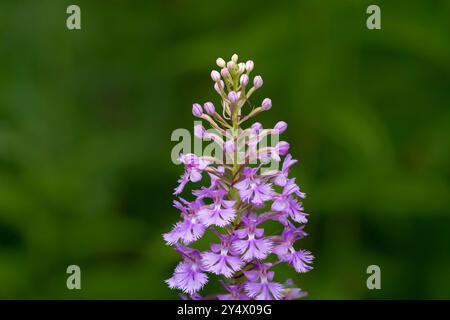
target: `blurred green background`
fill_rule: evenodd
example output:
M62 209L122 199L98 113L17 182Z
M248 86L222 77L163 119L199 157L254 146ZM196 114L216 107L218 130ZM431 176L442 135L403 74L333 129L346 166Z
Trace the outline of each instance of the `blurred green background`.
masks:
M309 299L450 298L450 2L446 0L422 1L376 1L382 12L382 31L369 31L366 27L366 8L372 1L345 0L281 2L243 1L1 1L0 10L0 298L103 298L178 299L178 292L169 290L162 281L170 276L180 257L160 238L179 217L172 205L172 192L182 168L171 163L170 152L175 143L170 141L171 132L178 127L192 128L191 103L216 100L209 74L217 57L229 58L235 52L244 60L254 59L256 74L261 74L266 82L255 98L271 97L275 107L259 119L266 128L283 119L291 125L283 137L291 143L291 152L300 162L292 171L308 196L304 204L310 214L309 237L302 244L316 255L315 270L300 276L284 271L277 275L280 281L289 275L310 294ZM82 267L82 290L67 291L65 270L70 263ZM66 30L67 5L79 4L82 14L82 31ZM381 267L382 290L366 289L366 268L373 263Z

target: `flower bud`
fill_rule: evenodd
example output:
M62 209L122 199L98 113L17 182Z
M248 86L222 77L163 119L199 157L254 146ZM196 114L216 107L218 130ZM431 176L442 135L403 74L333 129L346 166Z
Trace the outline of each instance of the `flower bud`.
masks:
M227 78L230 74L229 70L227 69L229 68L222 68L220 74L221 72L221 74L223 78Z
M255 88L257 89L261 87L262 87L263 83L263 81L262 77L258 75L258 76L255 77L253 83Z
M214 82L216 82L220 81L220 73L218 71L214 70L211 73L211 77Z
M215 112L215 108L212 102L206 102L203 107L204 107L204 109L209 115L213 115Z
M235 65L234 61L229 61L227 64L227 68L230 70L232 70L235 66Z
M274 129L278 132L277 133L281 134L282 133L286 130L288 126L286 122L282 121L280 121L275 125Z
M203 114L203 110L200 104L196 103L195 102L192 106L192 114L197 117L201 117Z
M243 74L242 76L241 74L240 80L240 84L243 86L247 86L248 82L249 82L249 78L247 74Z
M260 124L262 123L256 122L251 126L252 131L255 131L253 132L258 133L263 130L263 126Z
M226 141L224 145L224 149L226 153L230 153L235 152L235 144L233 140L229 140L227 141Z
M239 95L235 92L234 91L230 91L228 95L228 98L232 104L235 104L238 99L239 99Z
M216 60L216 62L217 66L221 68L225 67L226 65L226 63L224 59L220 57Z
M221 94L221 87L223 90L224 86L224 83L221 79L220 81L215 83L214 85L214 89L215 89L217 93ZM220 82L220 86L219 88L219 84Z
M239 63L238 66L238 72L241 74L245 72L245 63Z
M254 62L252 60L248 60L246 63L246 68L247 72L251 72L253 70L254 66Z
M288 143L284 141L280 141L275 147L279 154L282 155L286 155L289 151L289 143Z
M202 139L204 138L206 134L206 130L203 126L199 124L199 125L194 126L194 136L200 139Z
M269 110L272 106L272 102L270 98L265 98L262 103L261 107L263 111L265 111Z
M238 59L238 55L237 54L233 54L231 60L235 63L237 63Z

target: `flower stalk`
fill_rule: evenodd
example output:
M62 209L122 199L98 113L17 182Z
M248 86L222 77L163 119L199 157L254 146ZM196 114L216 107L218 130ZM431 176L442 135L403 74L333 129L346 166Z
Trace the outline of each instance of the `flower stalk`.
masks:
M259 145L267 137L276 138L287 129L287 123L279 121L273 129L264 129L260 123L256 122L248 128L242 128L241 124L272 108L272 101L266 97L256 109L249 99L264 84L260 75L253 77L253 86L247 90L254 64L251 60L240 64L237 55L233 55L229 62L219 57L216 62L221 71L211 71L214 88L220 95L223 118L210 101L202 105L195 103L192 108L193 115L209 123L216 133L211 133L201 125L195 125L194 132L199 139L210 139L220 147L224 156L200 156L192 154L182 154L179 159L186 169L173 193L178 197L173 206L180 211L182 220L176 223L171 231L163 235L167 244L175 247L182 257L182 261L178 264L172 277L166 281L170 288L182 290L185 298L198 299L208 298L249 300L296 299L305 296L304 292L294 287L291 280L281 283L274 280L275 272L270 268L281 263L286 263L300 273L309 271L314 258L308 250L295 250L294 244L307 235L303 230L309 216L303 210L303 205L299 200L305 197L293 178L288 177L291 166L298 162L288 154L289 144L283 140L272 146ZM226 293L202 297L199 292L208 281L208 273L222 275L224 279L220 281ZM210 185L192 191L193 200L189 201L179 196L187 184L200 182L205 174L209 175ZM213 232L218 241L210 244L210 250L202 251L189 247L207 232ZM262 225L271 220L283 225L283 233L276 235L266 235ZM263 165L270 163L281 164L281 168L263 171Z

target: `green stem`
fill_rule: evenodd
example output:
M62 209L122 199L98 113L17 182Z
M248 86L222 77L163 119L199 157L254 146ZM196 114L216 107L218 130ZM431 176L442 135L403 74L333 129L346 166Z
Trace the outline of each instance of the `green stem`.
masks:
M235 148L233 165L232 172L232 184L239 180L241 173L241 167L238 162L238 144L240 123L239 114L239 108L237 107L238 103L237 102L232 112L232 137L235 143ZM244 208L241 208L241 199L238 190L232 186L231 192L231 196L235 202L235 208L237 216L234 222L234 227L236 227L240 224L241 218ZM239 88L239 82L237 79L234 85L234 89L236 93Z

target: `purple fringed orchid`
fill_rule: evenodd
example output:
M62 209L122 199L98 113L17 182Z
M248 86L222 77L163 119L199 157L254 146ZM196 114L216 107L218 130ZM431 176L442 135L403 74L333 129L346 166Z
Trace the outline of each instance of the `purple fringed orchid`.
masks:
M204 234L206 228L204 224L200 222L200 220L197 213L202 206L204 202L200 199L190 203L181 198L180 199L186 206L175 200L174 203L174 207L181 211L181 216L183 220L176 223L171 231L163 235L164 238L167 243L172 245L176 243L180 240L185 244L189 244L193 242L199 238Z
M272 281L274 277L274 271L268 271L272 265L271 263L263 263L257 262L256 266L256 270L252 271L243 271L248 280L246 281L245 285L245 289L249 297L254 298L258 300L280 300L283 296L283 292L284 288L282 284Z
M212 131L198 124L193 128L196 138L214 143L220 150L212 155L181 154L178 160L184 165L185 170L173 194L179 198L174 201L174 207L180 211L181 220L175 224L171 230L163 235L165 241L179 252L182 257L173 274L166 282L170 288L182 290L182 299L257 300L288 300L302 298L306 293L294 285L292 280L282 281L276 277L273 267L282 264L292 267L297 273L303 273L311 270L314 257L308 250L298 248L296 243L307 235L303 229L308 220L301 201L305 196L289 173L291 168L297 161L289 153L289 143L277 139L287 128L287 124L281 120L271 129L265 129L258 121L245 128L243 123L272 108L272 99L264 98L259 107L250 101L251 96L263 85L263 79L259 75L250 80L250 74L255 66L252 60L239 64L237 54L228 62L220 58L216 61L221 71L213 70L211 74L215 91L220 95L222 110L217 110L213 103L208 101L202 106L196 102L192 108L192 114L210 124ZM200 291L208 281L208 273L218 275L224 292L202 296ZM206 180L210 182L192 191L192 201L179 197L188 183L198 183ZM194 245L206 233L212 233L215 239L206 249L195 249ZM270 234L264 230L265 223L279 223L283 228L281 234ZM270 136L272 145L263 145ZM276 169L270 164L276 164Z
M232 236L222 235L218 235L221 240L221 244L211 244L211 251L207 251L202 254L202 262L206 271L208 271L218 275L223 275L228 278L229 278L236 272L242 269L244 262L239 256L237 251L232 247L233 239L234 241L235 236L231 235Z
M268 178L262 178L257 176L258 168L252 168L248 167L243 170L243 179L239 182L233 186L238 190L239 190L239 194L242 200L243 201L248 203L251 202L254 206L259 207L265 202L271 199L274 194L270 183L267 183Z
M262 260L266 258L270 254L272 250L272 242L268 238L264 237L264 229L256 227L262 220L257 217L254 213L251 213L247 216L242 217L243 228L238 229L234 231L240 240L236 240L233 244L235 249L239 252L243 261Z
M201 261L201 256L199 251L191 249L178 245L177 250L184 256L183 260L178 264L172 277L165 281L171 289L181 289L185 293L193 295L203 287L208 280L208 278L204 271Z

